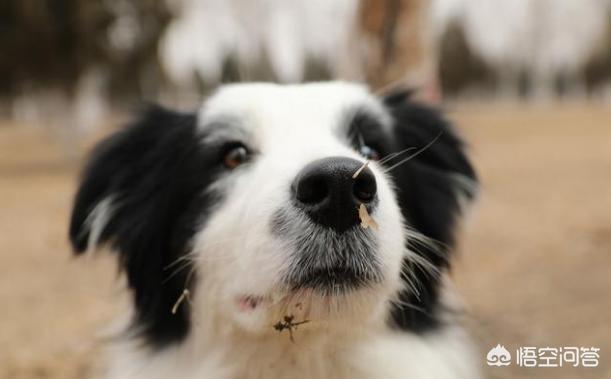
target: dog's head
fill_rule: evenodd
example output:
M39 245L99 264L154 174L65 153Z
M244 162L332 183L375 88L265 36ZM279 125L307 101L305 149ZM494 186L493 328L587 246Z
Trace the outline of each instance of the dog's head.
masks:
M133 296L136 328L151 342L159 346L185 338L192 323L214 317L251 333L269 332L274 323L287 317L332 325L386 322L395 327L421 330L435 323L440 272L446 265L454 227L463 201L473 197L475 175L462 150L462 143L436 111L411 102L405 93L379 99L361 86L339 83L288 86L253 84L225 86L208 99L196 114L181 114L155 107L148 110L130 127L112 136L97 147L86 169L73 208L70 235L75 251L83 252L106 242L117 253ZM176 304L186 288L190 291L190 301Z

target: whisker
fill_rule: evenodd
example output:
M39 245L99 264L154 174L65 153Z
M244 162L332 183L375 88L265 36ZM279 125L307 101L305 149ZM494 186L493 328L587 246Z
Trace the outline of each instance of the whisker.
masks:
M228 255L220 254L212 254L217 246L221 246L227 242L233 242L243 240L238 238L227 238L225 239L220 239L214 243L209 243L200 251L193 251L183 256L178 258L174 261L166 266L163 270L166 271L178 265L168 276L164 278L163 283L165 283L191 265L196 266L198 262L221 262L225 260L229 261L235 258ZM265 257L259 257L255 259L264 261Z
M414 158L429 148L440 138L443 133L443 131L441 131L435 138L422 148L417 151L413 154L400 161L392 166L385 170L386 173L401 165Z
M431 262L425 258L417 254L412 253L408 258L410 264L411 264L415 267L421 268L423 273L433 278L438 278L441 276L441 272L438 267L437 267Z
M194 252L192 252L180 257L179 257L171 263L164 267L163 270L164 271L168 270L173 267L185 260L192 259L191 255L195 255Z
M409 308L422 313L429 316L433 315L425 309L408 302L400 300L401 299L393 299L391 302L395 304Z
M402 272L401 274L401 278L407 283L408 287L412 293L416 296L416 298L420 300L420 292L418 289L418 287L422 288L422 285L419 283L415 283L413 279L417 280L417 278L415 277L411 271L407 273Z
M181 265L173 271L163 280L162 284L165 284L175 276L195 262L194 258L193 260L190 260Z
M408 226L407 225L404 229L408 239L407 243L408 247L410 246L417 250L420 247L427 249L427 251L432 253L440 257L444 257L444 251L448 249L447 244L433 238L426 236L414 229Z
M407 148L398 152L395 152L387 155L378 161L377 163L382 164L386 163L391 160L398 156L403 154L409 151L416 149L416 147L410 147L408 148Z

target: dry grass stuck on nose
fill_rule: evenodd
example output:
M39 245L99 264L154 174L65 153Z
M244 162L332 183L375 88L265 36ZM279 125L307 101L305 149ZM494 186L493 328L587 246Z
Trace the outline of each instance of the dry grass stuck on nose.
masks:
M361 219L361 227L365 229L369 227L375 230L379 230L379 226L377 223L369 214L365 205L364 204L360 204L360 206L358 210L360 221Z

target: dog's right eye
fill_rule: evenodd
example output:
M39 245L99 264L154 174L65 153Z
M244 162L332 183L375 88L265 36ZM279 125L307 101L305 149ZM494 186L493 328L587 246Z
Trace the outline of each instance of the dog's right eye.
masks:
M224 150L223 157L223 163L225 167L229 169L233 169L242 164L247 162L250 158L250 153L244 145L240 144L236 144L228 147Z
M377 161L380 160L380 153L375 149L367 145L362 145L359 150L359 153L364 157L369 160Z

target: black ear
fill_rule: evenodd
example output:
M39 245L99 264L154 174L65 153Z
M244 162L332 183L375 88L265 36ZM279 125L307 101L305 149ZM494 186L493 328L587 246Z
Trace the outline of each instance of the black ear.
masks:
M188 253L189 240L194 234L203 212L210 202L204 190L213 175L212 158L208 156L196 134L196 118L194 114L180 114L154 106L148 109L131 125L100 143L94 151L84 171L74 204L69 233L76 254L106 243L117 253L121 269L126 273L129 287L132 291L136 313L134 324L136 330L157 346L179 340L185 336L189 327L188 308L183 304L174 315L170 311L187 284L189 269L175 271L180 265L171 265Z
M393 131L398 151L408 148L419 149L418 153L411 159L390 171L397 187L398 197L403 215L409 226L431 242L425 243L413 240L409 244L409 248L423 259L424 264L415 264L405 261L402 274L405 281L405 290L400 294L400 298L392 313L392 318L395 324L403 328L418 330L423 330L435 325L438 301L440 278L424 266L430 266L442 272L449 264L449 256L454 244L454 233L462 210L477 194L477 179L474 170L465 153L465 146L452 127L440 114L437 110L411 101L408 93L395 93L385 99L385 104L392 116L394 123ZM410 280L417 289L410 289ZM394 161L389 161L386 166L391 167Z

